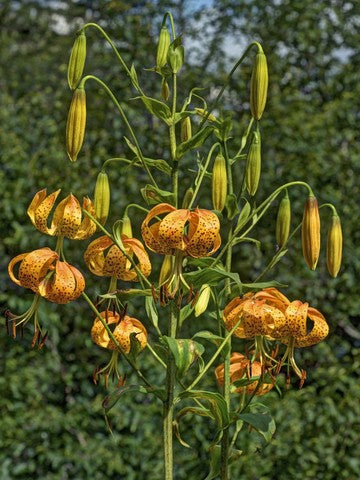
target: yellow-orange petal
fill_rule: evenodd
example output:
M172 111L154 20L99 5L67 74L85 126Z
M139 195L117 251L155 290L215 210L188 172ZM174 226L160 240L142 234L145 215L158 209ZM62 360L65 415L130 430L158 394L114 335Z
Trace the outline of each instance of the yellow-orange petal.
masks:
M168 250L168 249L174 254L176 250L185 251L186 245L184 238L184 232L185 226L190 217L190 211L186 209L179 209L167 214L164 218L160 223L158 233L158 241L161 245L163 247Z
M266 302L284 311L286 308L290 303L289 299L278 290L274 287L270 287L260 291L255 294L254 297L259 299L266 300Z
M65 262L58 261L57 259L53 275L49 278L45 278L39 285L38 291L41 296L52 302L60 304L64 304L74 300L79 297L85 287L85 282L81 273L74 267Z
M306 335L306 323L308 308L308 303L303 303L299 300L295 300L289 304L285 312L285 322L283 326L276 334L280 337L301 337Z
M126 238L122 236L124 247L128 247L134 254L137 258L138 261L137 266L141 272L145 277L149 276L151 272L151 265L149 257L144 248L142 244L139 240L132 238ZM138 277L135 268L131 268L125 272L121 277L122 280L129 281L138 281Z
M116 276L117 278L121 278L121 276L125 271L131 267L131 263L116 245L112 245L108 251L105 255L105 258L103 270L103 275L108 276ZM125 253L130 253L130 250ZM129 249L125 249L125 251Z
M152 208L145 218L142 224L141 229L142 236L145 243L148 248L152 251L158 253L167 254L171 254L171 252L166 252L167 249L162 246L158 239L159 233L160 221L156 222L156 223L149 226L149 224L154 217L161 215L165 213L172 212L176 210L176 208L169 204L163 203Z
M116 350L117 348L113 342L110 339L109 335L101 321L97 316L94 321L93 325L91 329L91 336L94 343L104 348L112 350ZM104 311L99 313L105 320L108 325L112 324L116 324L119 322L120 318L119 314L110 310Z
M53 268L52 265L54 261L58 259L58 254L47 247L38 249L27 254L23 259L19 267L18 279L23 287L32 289L34 292L38 292L38 286L49 270Z
M135 333L137 339L140 343L141 350L145 348L147 343L147 332L143 324L138 320L129 316L125 316L115 328L113 333L115 337L122 349L126 353L130 353L131 343L130 337L132 333ZM114 343L111 340L110 345Z
M54 229L51 225L50 229L47 225L47 221L52 208L61 190L60 189L47 196L46 195L46 188L36 193L27 211L28 214L34 226L40 231L45 234L54 235Z
M105 260L104 251L108 248L113 244L112 240L106 236L101 236L90 243L87 248L84 254L84 259L87 266L92 273L99 276L104 276L103 272Z
M200 209L196 208L195 211L190 213L190 219L189 230L187 236L187 240L186 253L191 256L197 258L211 255L221 246L221 239L219 234L220 226L219 220L216 214L208 210Z
M305 347L313 345L318 343L325 339L329 332L329 327L323 315L317 310L309 306L307 313L308 317L313 321L313 326L309 333L301 337L295 338L295 347Z
M84 217L75 236L73 238L76 240L82 240L88 238L94 234L96 230L96 224L84 213ZM84 196L82 207L85 211L89 212L93 217L97 217L96 216L95 208L92 201L88 198Z
M248 300L243 298L236 297L228 303L224 309L223 314L223 320L225 324L226 329L229 331L234 327L239 320L243 307L244 302ZM241 322L239 326L234 330L234 335L240 338L245 338L244 328L242 322Z
M54 235L62 235L68 238L73 239L76 235L81 223L81 218L82 214L80 205L77 199L71 194L70 194L58 204L54 212L51 228L54 229Z
M14 271L14 267L25 258L28 254L29 253L26 253L18 255L12 259L9 263L8 268L8 272L9 276L13 282L20 286L22 286L21 281L16 277L15 276Z

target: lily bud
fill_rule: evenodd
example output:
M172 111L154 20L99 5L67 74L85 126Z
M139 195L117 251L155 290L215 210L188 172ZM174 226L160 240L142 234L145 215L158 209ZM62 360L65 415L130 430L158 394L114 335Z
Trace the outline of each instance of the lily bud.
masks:
M227 193L227 175L225 158L222 154L218 154L215 160L212 173L212 200L214 209L220 212L222 211L225 205Z
M170 66L172 73L178 73L182 66L184 62L184 46L183 48L181 37L177 37L170 45L168 49L167 61Z
M180 136L181 142L184 142L188 140L192 137L192 130L191 121L190 117L187 117L183 119L181 123L181 129Z
M208 121L215 122L217 121L216 117L213 115L208 113L205 109L199 108L195 108L195 110L196 114L203 118L206 118Z
M195 304L195 317L199 316L206 311L210 298L211 290L210 286L208 284L204 284L201 288L200 291L199 296Z
M71 161L75 162L82 146L85 132L86 122L86 94L84 88L77 87L74 92L69 111L66 129L66 147L68 155Z
M83 71L86 57L86 37L83 29L77 36L74 43L71 53L68 66L68 83L71 90L74 90L77 86L82 76Z
M185 193L182 204L182 207L183 209L187 209L188 208L193 197L194 191L192 188L188 188Z
M285 195L282 199L279 206L276 225L276 239L277 245L281 248L287 241L289 236L291 220L291 209L290 200L287 191L286 191Z
M340 217L336 214L334 214L328 231L327 244L327 267L329 272L331 276L335 278L337 275L341 266L342 254L342 231Z
M169 49L170 43L170 34L166 26L163 26L160 32L158 45L157 50L156 67L159 69L165 65L167 61L167 57Z
M315 270L319 256L320 250L320 219L317 199L312 195L310 194L307 199L304 210L302 222L302 246L304 259L311 270Z
M167 82L165 78L162 79L161 88L161 94L162 98L164 101L168 101L170 93L169 88L168 82Z
M265 108L267 96L268 82L268 73L266 56L263 52L259 52L256 56L255 61L252 72L251 80L250 95L250 104L252 116L258 121L261 117Z
M165 255L164 258L161 268L159 278L159 286L161 286L171 280L172 273L173 269L173 257L170 255Z
M132 233L132 227L130 219L126 213L123 217L122 222L121 234L125 235L129 238L132 238L133 234Z
M104 171L100 171L98 175L95 187L94 198L94 206L97 219L101 225L105 225L108 216L110 204L110 189L108 177L107 173Z
M247 157L245 176L246 187L248 191L249 195L254 196L257 190L259 182L261 170L261 139L259 130L253 133L253 138L251 143Z

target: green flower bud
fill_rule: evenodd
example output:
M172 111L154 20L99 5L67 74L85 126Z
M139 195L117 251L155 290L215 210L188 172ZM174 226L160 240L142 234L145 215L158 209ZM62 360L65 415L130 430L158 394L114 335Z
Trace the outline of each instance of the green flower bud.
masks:
M165 78L162 79L161 88L161 94L162 98L164 101L168 101L170 93L169 88L168 82L167 82Z
M180 136L181 142L184 142L188 140L192 137L192 130L191 121L190 117L185 117L181 122L181 129Z
M342 258L342 242L343 244L341 222L339 216L336 214L334 214L328 231L327 244L327 267L329 272L331 276L335 278L340 270Z
M95 187L94 198L94 205L96 217L101 225L105 225L108 216L110 204L110 189L108 177L107 173L104 171L100 171L98 175Z
M170 44L167 57L167 61L171 68L172 72L176 74L181 68L184 62L184 48L181 42L181 37L178 37Z
M285 195L282 199L279 206L276 225L276 239L277 245L281 248L287 241L289 236L291 221L291 209L290 200L287 191L286 191Z
M218 154L215 159L212 174L212 200L214 209L220 212L222 211L225 205L227 193L227 174L225 158L222 154Z
M302 246L304 259L311 270L315 270L318 261L320 250L320 219L317 199L313 195L309 195L306 202L303 215L302 224Z
M195 306L195 317L199 316L206 311L210 298L211 293L211 289L209 285L205 284L201 286L200 292L198 298L196 301Z
M122 219L122 221L121 234L125 235L129 238L132 238L133 236L131 223L130 219L127 214L125 214Z
M166 26L163 26L160 32L158 45L157 50L156 66L158 70L159 69L165 65L167 61L167 57L169 49L170 43L170 34Z
M86 37L83 29L77 36L74 43L71 53L68 66L68 72L67 76L70 89L73 90L76 88L82 76L83 71L86 57Z
M257 190L259 182L261 170L261 139L259 130L253 133L253 138L251 143L247 157L245 176L246 187L248 191L249 195L254 196Z
M74 91L67 119L66 134L66 147L68 155L71 161L75 162L82 146L85 132L86 122L86 94L84 88L79 87Z
M268 73L266 56L263 52L259 52L256 56L255 61L252 72L251 80L250 95L250 104L252 116L258 121L261 117L265 108L267 96L268 82Z

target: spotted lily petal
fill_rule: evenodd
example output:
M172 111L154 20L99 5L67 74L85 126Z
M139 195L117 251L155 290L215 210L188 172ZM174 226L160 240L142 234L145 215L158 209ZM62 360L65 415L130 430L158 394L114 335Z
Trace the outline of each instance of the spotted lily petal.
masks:
M141 230L142 236L146 245L151 251L164 254L171 254L171 252L166 252L159 240L159 233L160 221L157 221L154 225L148 226L152 219L156 217L165 213L173 212L177 209L170 204L162 203L149 210L150 211L145 218L142 224Z
M74 239L78 240L82 240L88 238L94 234L96 230L96 224L85 214L84 217L76 234ZM86 211L90 213L93 217L97 217L96 216L95 208L92 201L88 198L84 196L82 208Z
M84 254L84 259L86 264L89 269L94 275L103 276L104 263L105 263L104 251L108 248L113 244L112 240L106 236L102 236L90 243Z
M185 226L191 215L189 210L185 209L180 209L172 212L165 216L163 220L160 222L158 234L159 243L168 251L166 252L174 254L176 250L184 251L186 247L184 232Z
M145 349L147 342L147 332L143 324L138 320L129 316L125 316L115 328L113 333L115 337L122 349L125 353L129 353L131 346L131 334L134 333L136 334L136 338L140 343L141 350ZM114 345L112 341L110 341L110 345Z
M329 327L323 315L317 310L311 307L309 307L307 312L308 316L313 322L313 326L309 333L303 336L297 337L295 340L295 347L305 347L313 345L318 343L325 339L329 332Z
M186 249L186 253L191 256L197 258L212 255L221 246L221 239L219 233L220 227L220 223L217 215L210 211L196 208L195 211L190 213L190 222L188 236L187 234L188 241Z
M134 253L138 260L137 266L141 272L145 277L149 276L151 272L151 265L149 257L140 241L134 238L123 238L123 243L125 247L129 247L129 251ZM138 281L137 273L134 268L127 269L122 276L122 280L129 281Z
M115 345L110 339L109 335L100 319L96 317L93 324L91 331L91 336L94 343L104 348L115 350L118 348ZM109 325L118 323L120 319L119 313L107 310L100 313L101 317L105 319L106 323Z
M80 205L77 199L71 194L64 199L59 203L55 209L52 222L52 228L54 231L54 235L62 235L68 238L73 239L76 235L81 223L81 218L82 214Z
M27 212L34 226L40 231L45 234L54 235L54 227L48 228L47 223L48 217L55 202L61 190L60 189L47 196L46 194L47 190L43 189L35 194L33 199L28 208Z
M57 260L55 265L55 269L53 275L47 278L47 277L39 284L38 291L41 296L52 302L59 304L64 304L74 300L79 297L85 288L85 282L81 273L74 267L65 262Z

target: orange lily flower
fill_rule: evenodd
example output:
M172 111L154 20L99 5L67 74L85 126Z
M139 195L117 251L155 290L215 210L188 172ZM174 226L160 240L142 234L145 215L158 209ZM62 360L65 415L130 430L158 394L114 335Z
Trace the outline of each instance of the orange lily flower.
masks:
M113 334L124 352L126 354L130 352L131 343L130 338L131 334L135 332L137 340L140 342L141 351L145 348L147 343L147 332L143 324L135 318L125 315L121 321L119 313L108 310L106 310L100 313L101 317L105 320L108 325L116 325L113 330ZM91 336L94 343L104 348L112 350L118 350L112 339L110 339L109 335L100 319L96 317L91 330Z
M154 252L166 255L174 255L178 251L195 258L210 256L217 251L221 244L221 238L219 233L220 227L220 223L216 214L208 210L196 208L193 212L187 209L177 209L169 204L163 203L152 208L144 220L141 229L143 238L147 247ZM149 224L153 218L162 214L166 214L163 219L150 225Z
M96 229L96 225L92 222L88 216L82 217L81 207L79 201L71 194L61 201L55 209L50 227L48 227L48 217L61 190L60 189L48 195L45 188L36 193L28 208L27 212L34 226L43 233L53 236L64 236L71 239L82 240L92 236ZM95 210L92 201L84 196L82 208L87 211L95 217Z
M57 253L46 247L16 256L9 264L8 268L9 276L17 285L29 288L41 296L52 302L60 304L64 304L74 300L80 296L85 287L85 280L81 273L73 266L65 262L61 262ZM14 273L14 268L20 262L17 278Z
M249 375L250 380L254 377L260 377L262 373L261 363L257 361L252 362L242 354L233 351L230 358L230 383L232 384L239 380L247 378ZM254 394L260 396L269 392L274 386L272 383L262 383L258 389L258 379L257 379L245 386L236 388L236 393L242 393L245 387L246 394L251 394L257 392ZM224 386L224 362L215 368L215 377L220 386Z
M113 242L108 236L102 236L90 243L84 255L85 262L92 273L99 276L113 276L119 279L127 281L138 281L138 276L136 271L129 260ZM145 277L149 276L151 272L151 264L148 256L141 242L134 238L129 238L125 235L121 235L121 239L123 243L124 249L127 254L133 258L133 254L137 259L137 267Z

